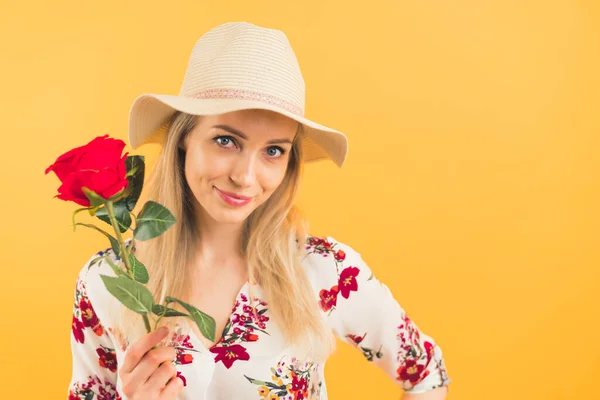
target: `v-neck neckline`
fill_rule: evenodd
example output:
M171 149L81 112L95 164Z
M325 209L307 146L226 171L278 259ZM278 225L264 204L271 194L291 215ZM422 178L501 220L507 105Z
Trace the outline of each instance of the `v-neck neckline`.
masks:
M200 351L204 352L208 352L219 344L224 336L225 331L232 321L232 317L238 307L238 301L243 302L239 300L241 300L242 294L245 294L246 290L250 288L251 283L248 279L242 286L239 290L236 296L232 306L226 323L217 341L207 348L204 343L193 328L193 326L199 329L193 321L189 320L186 321L189 327L189 334L192 341L196 343L199 347ZM216 338L216 331L215 333L215 340Z

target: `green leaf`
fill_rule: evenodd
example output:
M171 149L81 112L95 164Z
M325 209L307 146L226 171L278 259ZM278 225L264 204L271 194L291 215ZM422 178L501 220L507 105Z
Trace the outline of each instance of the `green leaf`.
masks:
M149 279L149 275L147 270L144 264L137 259L133 253L129 253L129 258L132 271L134 279L138 282L144 284L148 283Z
M103 256L103 259L108 263L115 274L117 276L124 276L130 279L126 272L121 268L113 263L109 255L106 256Z
M182 301L172 297L166 297L165 300L168 303L176 302L186 309L190 314L190 318L195 322L203 336L207 338L208 340L213 341L215 340L215 333L216 327L215 320L195 307Z
M105 275L100 275L108 291L124 305L133 311L139 314L147 314L151 312L155 303L151 292L143 285L125 276L113 277Z
M104 256L99 256L93 259L92 259L88 265L88 270L98 262L104 258Z
M142 191L144 180L145 169L144 156L136 155L132 156L128 156L126 160L127 175L128 181L128 188L131 188L131 193L123 200L125 203L128 210L133 211Z
M94 208L95 207L84 207L75 210L72 215L72 222L74 226L75 224L75 217L78 213L83 211L88 210L89 210L91 213Z
M180 316L189 317L189 315L171 308L158 304L155 304L152 309L153 313L158 316L171 317Z
M110 241L113 252L118 256L120 252L120 247L118 241L112 236L103 230L95 226L95 225L83 223L76 223L73 225L78 226L84 226L95 230L101 233L106 236L109 240Z
M96 207L105 204L106 200L99 195L95 192L85 187L80 188L89 200L91 207Z
M123 233L127 231L131 225L132 221L130 213L125 203L125 199L113 204L113 207L116 219L119 227L120 232ZM104 207L96 211L95 216L101 220L112 226L110 219L108 215L107 209Z
M250 381L250 383L258 385L266 386L267 384L266 382L251 378L245 375L243 376Z
M101 208L104 206L99 205L99 206L87 208L89 211L90 216L95 216L96 212Z
M167 208L156 202L152 201L148 201L143 207L136 219L137 226L134 231L134 235L137 240L148 240L156 237L160 235L164 232L176 222L175 218Z

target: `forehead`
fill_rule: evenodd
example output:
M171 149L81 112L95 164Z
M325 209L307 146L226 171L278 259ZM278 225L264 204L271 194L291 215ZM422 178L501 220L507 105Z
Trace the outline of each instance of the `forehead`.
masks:
M293 138L297 130L298 122L284 115L268 110L250 109L252 110L242 110L216 115L208 116L202 118L202 125L206 128L210 128L216 125L226 125L238 130L248 135L276 135L282 138Z

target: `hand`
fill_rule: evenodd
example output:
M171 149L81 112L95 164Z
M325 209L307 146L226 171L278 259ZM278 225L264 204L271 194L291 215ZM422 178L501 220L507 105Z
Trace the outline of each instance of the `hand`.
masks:
M123 393L129 400L174 400L183 388L183 381L176 377L176 369L172 361L176 356L176 350L172 347L153 347L168 336L169 331L165 326L142 337L127 350L123 365L118 372L123 384Z

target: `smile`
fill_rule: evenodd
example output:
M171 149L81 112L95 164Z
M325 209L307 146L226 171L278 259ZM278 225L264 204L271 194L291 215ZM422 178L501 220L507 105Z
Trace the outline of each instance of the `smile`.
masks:
M224 192L215 187L214 187L217 193L226 204L233 206L243 206L249 203L252 199L252 197L248 197L244 196L236 195L232 193Z

